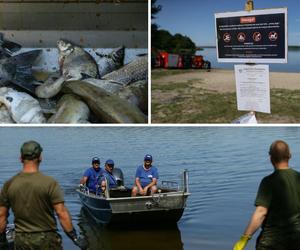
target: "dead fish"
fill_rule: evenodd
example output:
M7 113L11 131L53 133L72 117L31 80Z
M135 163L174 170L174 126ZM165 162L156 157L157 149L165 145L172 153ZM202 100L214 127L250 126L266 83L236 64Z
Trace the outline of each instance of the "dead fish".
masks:
M111 52L109 54L105 54L96 52L96 53L99 57L103 58L99 64L99 72L100 76L103 76L122 67L124 64L125 51L125 47L123 46L116 48Z
M119 92L120 90L124 88L125 87L121 84L114 82L108 81L110 80L105 80L92 78L88 78L81 81L86 82L101 88L112 94L115 93Z
M43 98L49 98L55 96L61 89L64 82L72 80L78 80L89 77L97 78L99 77L98 66L93 57L82 48L64 40L58 40L57 44L59 52L59 64L61 72L61 77L54 82L49 81L37 87L35 92L38 97Z
M7 108L13 120L17 123L42 123L47 122L43 114L40 106L38 101L28 94L27 93L15 91L15 90L10 88L2 87L0 90L0 102L4 104Z
M13 119L12 119L8 110L4 104L0 104L0 123L3 124L10 124L15 123Z
M88 120L90 112L88 107L84 102L80 100L80 98L72 94L65 94L59 101L57 105L57 111L48 121L48 123L63 123L67 124L72 123L88 123Z
M43 50L34 50L26 52L7 58L0 59L0 83L10 82L30 93L34 93L36 87L33 83L35 80L32 74L32 66L35 61L42 51Z
M131 84L121 89L117 93L117 94L120 98L124 99L140 108L143 112L143 113L147 114L148 112L148 84L146 80L142 80L144 81L138 81Z
M127 64L123 67L102 77L102 79L112 81L110 82L115 82L123 85L127 85L133 82L135 82L141 80L146 80L148 75L148 57L146 56L142 56L144 57L139 57Z
M20 50L22 46L14 42L10 41L4 39L4 34L2 33L0 33L0 59L10 57L12 56L12 54Z
M110 123L146 123L147 121L146 116L135 106L130 104L126 101L120 98L116 95L110 93L101 88L88 83L83 81L73 81L69 82L66 82L63 87L63 91L67 93L71 93L75 94L79 96L87 103L89 107L95 114L100 119L105 122Z

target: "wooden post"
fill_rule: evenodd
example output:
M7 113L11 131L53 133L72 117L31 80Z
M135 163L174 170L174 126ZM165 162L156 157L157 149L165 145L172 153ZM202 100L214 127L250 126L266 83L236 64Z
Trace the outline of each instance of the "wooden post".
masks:
M254 5L253 0L247 0L247 1L245 5L245 11L250 11L254 10ZM250 114L255 115L255 111L250 111ZM247 63L245 64L252 65L256 65L252 63Z
M245 11L250 11L254 10L254 5L253 0L247 0L246 4L245 5Z

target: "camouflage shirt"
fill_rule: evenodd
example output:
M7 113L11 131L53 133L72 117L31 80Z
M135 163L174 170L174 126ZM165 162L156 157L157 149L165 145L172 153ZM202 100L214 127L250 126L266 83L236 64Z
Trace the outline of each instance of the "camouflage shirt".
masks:
M63 194L57 182L51 177L45 175L40 172L32 173L25 173L21 172L10 179L4 185L0 195L0 206L4 206L12 209L15 219L16 232L39 232L57 230L55 215L54 217L54 211L53 204L64 202Z

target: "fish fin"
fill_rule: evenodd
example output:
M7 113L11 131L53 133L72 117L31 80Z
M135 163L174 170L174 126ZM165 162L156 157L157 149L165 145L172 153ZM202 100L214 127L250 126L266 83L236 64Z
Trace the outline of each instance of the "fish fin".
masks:
M15 79L10 82L26 92L34 96L36 96L35 94L35 90L37 86L32 83L33 82L28 82L20 81L16 79Z
M22 48L22 46L14 42L8 41L3 41L2 45L1 45L4 50L4 52L10 56L14 53L18 51Z
M21 53L10 58L8 58L12 61L10 62L14 62L17 66L32 66L34 62L40 54L41 54L42 50L32 50L27 52Z

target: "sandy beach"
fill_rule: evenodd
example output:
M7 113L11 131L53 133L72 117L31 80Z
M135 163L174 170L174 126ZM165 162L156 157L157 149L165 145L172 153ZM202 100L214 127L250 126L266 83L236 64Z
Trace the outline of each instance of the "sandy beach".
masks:
M196 88L198 87L223 93L229 92L230 93L235 92L235 81L234 70L217 69L213 69L209 72L205 71L195 71L179 74L168 76L160 77L162 78L152 80L152 83L155 84L160 83L158 84L171 83L180 83L189 82ZM300 90L300 73L280 72L270 72L270 85L271 89L277 88L278 89L296 90Z

